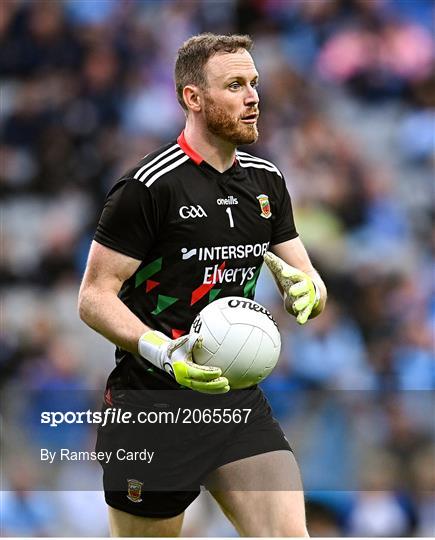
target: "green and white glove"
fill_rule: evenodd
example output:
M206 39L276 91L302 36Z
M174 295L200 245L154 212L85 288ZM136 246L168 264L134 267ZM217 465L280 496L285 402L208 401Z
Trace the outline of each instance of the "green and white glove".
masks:
M221 376L222 372L220 368L195 364L192 360L193 349L202 347L202 337L198 334L192 333L173 340L159 331L148 331L139 338L138 349L141 356L157 367L167 372L181 385L203 393L217 394L228 392L230 388L227 378Z
M320 290L311 277L302 271L288 264L271 252L267 252L264 256L264 261L272 273L273 276L282 289L284 294L284 305L287 312L295 316L298 323L302 325L306 323L313 310L319 305L320 299Z

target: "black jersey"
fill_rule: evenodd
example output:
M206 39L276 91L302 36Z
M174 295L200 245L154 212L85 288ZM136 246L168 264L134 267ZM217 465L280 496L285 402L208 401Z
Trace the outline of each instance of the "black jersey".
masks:
M237 152L233 167L222 173L213 168L188 146L182 133L177 140L147 156L116 183L108 195L95 235L96 242L141 261L136 273L124 283L119 294L120 298L145 324L174 338L189 332L190 326L198 312L215 299L227 296L238 296L253 298L264 255L270 246L297 237L290 199L283 176L272 163L243 152ZM116 355L118 367L110 378L128 388L157 388L178 386L169 375L125 351L118 349Z

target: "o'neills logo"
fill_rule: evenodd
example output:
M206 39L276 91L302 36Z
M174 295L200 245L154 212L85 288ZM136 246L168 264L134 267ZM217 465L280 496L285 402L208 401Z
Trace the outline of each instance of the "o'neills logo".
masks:
M272 214L271 211L269 199L267 194L262 194L256 197L259 202L260 207L261 211L261 217L263 217L267 219L271 217Z
M244 308L265 314L277 327L277 324L273 318L270 312L258 303L246 300L240 299L232 299L228 301L228 307L235 308L239 307Z
M226 198L220 198L216 201L218 205L237 205L238 203L238 199L232 195Z
M129 479L127 480L128 484L128 491L127 498L131 501L137 503L142 502L141 495L142 484L144 483L134 479Z

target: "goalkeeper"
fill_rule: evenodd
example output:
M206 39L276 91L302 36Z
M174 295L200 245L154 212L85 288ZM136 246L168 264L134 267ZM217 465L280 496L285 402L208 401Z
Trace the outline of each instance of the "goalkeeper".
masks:
M175 69L176 95L186 117L185 129L177 139L146 156L116 182L109 193L96 230L79 295L79 310L82 321L116 345L116 366L108 378L103 407L115 406L130 411L229 410L250 410L244 423L109 424L99 429L96 450L114 452L120 447L137 455L146 447L156 452L152 463L117 461L103 462L105 498L109 508L110 531L113 536L179 536L186 507L200 494L200 485L206 486L239 533L244 536L303 536L307 534L302 484L294 454L260 387L233 391L218 367L194 365L191 358L195 347L201 347L201 335L188 332L197 313L216 297L239 296L253 299L256 282L263 262L269 267L284 298L285 309L302 325L322 311L327 297L324 284L313 267L295 228L291 201L283 175L273 163L236 149L241 145L254 143L258 137L259 98L257 91L259 76L250 53L252 42L248 36L221 36L206 34L192 37L179 49Z

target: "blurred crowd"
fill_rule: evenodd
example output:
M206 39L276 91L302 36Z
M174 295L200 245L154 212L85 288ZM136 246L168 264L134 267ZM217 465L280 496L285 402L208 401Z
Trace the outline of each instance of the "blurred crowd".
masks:
M102 493L90 491L68 491L68 471L60 471L51 484L39 470L38 449L44 441L31 411L35 391L44 396L45 407L59 407L57 391L102 388L113 365L113 347L78 321L75 304L87 253L106 193L121 174L143 156L179 135L185 119L175 97L172 75L176 50L187 37L204 31L251 34L255 44L253 55L260 73L260 140L250 151L277 164L285 176L292 197L298 231L330 291L326 313L301 329L285 315L271 280L264 271L257 287L257 300L272 309L280 325L284 348L277 370L264 382L264 389L297 454L306 488L309 531L314 536L435 536L435 354L434 174L435 156L435 10L432 0L59 0L5 0L1 3L0 32L1 108L0 130L2 327L0 333L1 449L9 466L2 472L2 536L96 536L108 534ZM186 513L185 536L234 536L233 531L204 492ZM84 430L72 438L89 447L93 435ZM84 466L81 474L99 477L99 466ZM88 408L87 398L70 398L70 406ZM48 485L58 491L42 491Z

